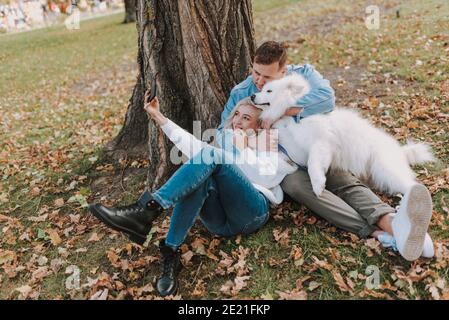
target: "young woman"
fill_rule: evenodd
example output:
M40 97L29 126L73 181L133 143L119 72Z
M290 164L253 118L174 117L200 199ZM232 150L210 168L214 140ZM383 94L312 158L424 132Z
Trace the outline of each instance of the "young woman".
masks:
M259 116L261 111L248 99L241 100L228 119L223 148L217 148L197 139L168 119L160 111L157 97L145 105L145 110L181 152L189 158L162 187L152 193L146 192L135 206L145 207L146 223L153 219L164 209L174 207L167 236L160 246L162 257L162 274L157 283L157 290L163 296L175 293L177 289L177 274L180 263L179 248L184 241L190 229L198 218L211 233L219 236L228 237L255 232L266 223L269 217L269 204L275 205L282 202L283 194L279 185L285 176L298 168L283 155L277 152L277 138L266 132L259 136L255 134L260 125ZM127 231L117 227L121 222L117 220L117 215L107 214L106 207L97 204L89 206L92 213L113 228L125 232ZM129 206L122 209L121 218L125 215ZM135 235L128 233L134 241ZM148 219L148 215L152 215L152 219Z

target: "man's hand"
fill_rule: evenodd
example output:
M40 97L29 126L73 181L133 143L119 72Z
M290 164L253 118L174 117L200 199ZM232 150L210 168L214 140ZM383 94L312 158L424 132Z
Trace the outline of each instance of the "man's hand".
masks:
M304 108L299 107L295 106L293 107L288 108L286 112L285 111L285 116L295 116L302 112Z
M264 119L261 124L261 128L265 130L269 130L274 122L274 120L270 119Z
M257 135L253 135L248 137L248 146L256 151L261 152L273 152L278 150L278 133L276 129L269 130L260 130Z
M295 106L287 109L284 115L285 116L295 116L302 112L303 110L303 108ZM261 128L267 130L271 128L272 124L278 120L279 119L264 119L261 124Z
M240 150L242 150L246 148L248 144L248 137L245 132L245 131L238 129L233 131L234 135L233 140L234 146L238 148Z

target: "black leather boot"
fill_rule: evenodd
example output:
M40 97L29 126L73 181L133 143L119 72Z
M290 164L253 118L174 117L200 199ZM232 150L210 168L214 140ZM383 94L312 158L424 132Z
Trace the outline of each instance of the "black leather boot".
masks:
M132 241L141 245L146 241L146 238L151 229L151 223L159 216L163 209L156 201L151 200L146 207L137 202L130 205L112 208L106 207L100 204L90 204L89 209L93 215L99 219L108 226L115 230L126 233Z
M160 251L162 256L161 261L161 275L157 282L157 290L161 296L166 296L170 295L175 294L178 288L178 281L177 277L181 266L180 259L180 249L175 250L165 245L165 242L162 241L160 245Z

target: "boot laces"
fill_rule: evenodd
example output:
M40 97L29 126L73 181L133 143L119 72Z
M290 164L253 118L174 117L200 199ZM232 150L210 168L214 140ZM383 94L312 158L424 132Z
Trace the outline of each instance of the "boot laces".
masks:
M176 256L176 252L171 253L173 254L170 253L163 256L162 269L162 277L170 277L173 275L175 266Z
M125 206L121 206L117 208L117 211L120 213L127 214L132 212L141 211L141 207L136 203L133 204Z

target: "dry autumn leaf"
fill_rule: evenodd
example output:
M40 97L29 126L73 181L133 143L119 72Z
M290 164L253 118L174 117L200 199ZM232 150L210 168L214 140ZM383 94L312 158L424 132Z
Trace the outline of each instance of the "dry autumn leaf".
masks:
M14 290L18 292L19 292L21 296L19 297L22 299L26 299L33 295L33 292L35 292L32 287L28 285L24 285L24 286L19 287Z
M275 241L279 243L280 245L284 247L288 246L288 242L289 244L290 237L289 232L290 234L290 229L288 228L286 228L283 232L281 228L277 228L273 230L273 235L275 239Z
M101 239L95 231L93 234L92 232L92 234L88 240L88 242L97 242L101 240Z
M229 296L235 296L242 290L247 286L247 282L250 278L250 276L238 276L232 281L230 280L225 283L220 289L220 291Z
M333 276L335 281L339 288L342 292L348 292L352 294L353 293L352 289L348 286L341 275L338 271L333 270L332 273Z
M4 250L0 249L0 266L7 263L14 261L16 258L16 253L12 251L8 250Z
M449 100L449 79L445 81L441 84L440 89L443 96L445 98Z
M279 295L279 299L282 300L307 300L307 292L303 291L297 291L294 290L290 291L284 291L286 292L277 291L275 292Z
M60 237L58 233L55 229L47 229L46 231L48 235L49 239L50 237L51 243L55 246L57 246L62 243L62 239Z
M192 265L191 260L194 255L194 253L190 250L181 255L181 260L184 266Z
M63 198L59 198L54 201L54 205L57 207L62 207L64 204L64 200Z
M200 279L196 284L194 289L192 293L192 296L197 297L202 297L206 295L207 294L206 289L206 285L204 281Z

